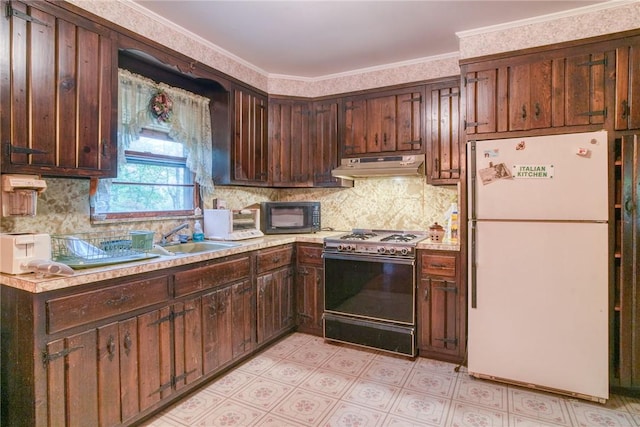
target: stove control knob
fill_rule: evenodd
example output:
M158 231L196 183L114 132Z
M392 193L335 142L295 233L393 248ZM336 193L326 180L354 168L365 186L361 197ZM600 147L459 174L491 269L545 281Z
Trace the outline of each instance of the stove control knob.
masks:
M401 254L403 255L407 255L409 252L408 248L402 248L401 250Z
M339 244L338 247L338 251L342 251L346 250L346 249L345 245L341 244Z
M377 251L379 252L377 253L384 254L385 252L385 248L383 247L378 247Z
M388 249L388 253L392 255L394 255L396 252L396 248L391 247L391 248Z

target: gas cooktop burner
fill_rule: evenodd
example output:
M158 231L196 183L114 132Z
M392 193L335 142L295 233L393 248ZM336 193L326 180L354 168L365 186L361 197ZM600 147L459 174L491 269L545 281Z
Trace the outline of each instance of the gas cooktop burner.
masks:
M340 237L341 240L367 240L377 236L377 234L373 232L354 231L350 234L348 234Z
M350 234L346 234L339 237L327 237L324 241L324 249L325 253L340 253L345 254L349 253L376 256L387 256L409 258L415 257L415 247L418 242L426 238L426 233L387 230L354 229Z
M380 241L385 242L409 242L417 238L418 238L418 236L414 234L393 234L388 236L381 239Z

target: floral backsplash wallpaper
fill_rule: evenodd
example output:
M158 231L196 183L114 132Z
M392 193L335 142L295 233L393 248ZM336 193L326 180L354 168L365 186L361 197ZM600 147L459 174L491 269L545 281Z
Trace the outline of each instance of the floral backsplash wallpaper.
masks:
M322 203L322 227L348 231L352 228L363 228L425 230L436 221L442 224L444 212L457 200L458 192L456 186L436 187L427 184L424 176L395 178L357 179L353 188L329 189L279 189L217 186L214 192L214 198L224 199L229 209L240 209L263 201L278 200L287 201L316 200ZM107 221L92 225L89 216L89 180L53 178L46 179L48 189L38 197L36 217L10 217L2 218L1 232L64 234L108 230L149 230L157 233L157 237L179 224L187 222L193 225L195 218L163 219L130 222L124 221ZM211 208L214 200L205 200L204 207Z

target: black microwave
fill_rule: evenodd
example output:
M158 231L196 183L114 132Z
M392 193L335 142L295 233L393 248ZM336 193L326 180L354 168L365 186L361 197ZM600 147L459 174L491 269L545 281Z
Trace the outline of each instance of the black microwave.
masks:
M314 233L320 231L321 223L321 217L320 202L315 201L307 202L262 202L260 211L261 223L261 231L266 234Z

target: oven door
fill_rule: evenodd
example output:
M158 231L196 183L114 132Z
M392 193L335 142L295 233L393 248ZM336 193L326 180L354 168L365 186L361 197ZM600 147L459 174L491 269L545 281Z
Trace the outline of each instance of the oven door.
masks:
M415 325L415 259L404 259L391 257L344 254L324 253L325 283L325 313L349 316L353 318L389 322L400 325Z

